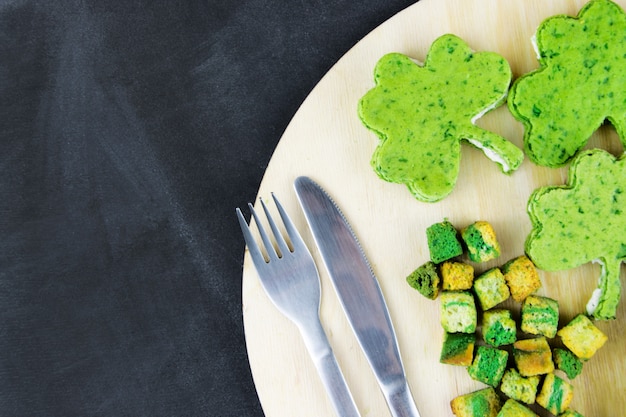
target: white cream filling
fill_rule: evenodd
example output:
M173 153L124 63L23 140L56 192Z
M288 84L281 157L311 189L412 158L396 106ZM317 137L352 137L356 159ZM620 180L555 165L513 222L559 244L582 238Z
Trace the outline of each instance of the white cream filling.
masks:
M504 95L490 105L486 107L471 119L472 124L475 124L477 120L481 118L483 116L488 112L496 108L497 107L506 99L507 94L506 91Z
M537 60L538 60L542 57L541 56L537 42L536 33L536 31L531 38L531 43L535 52Z
M589 315L593 314L599 305L602 294L601 288L596 288L592 293L591 297L586 305L586 310ZM599 285L606 273L606 266L600 259L596 259L591 262L596 263L601 265L602 269L599 281Z
M491 149L484 147L478 140L467 139L469 143L482 150L485 155L491 160L501 165L504 172L509 172L511 169L510 165L497 153ZM480 112L471 119L472 124L476 125L476 121L488 112L498 107L507 96L509 92L505 92L501 97L501 98L495 101L490 105L486 107Z
M599 304L602 292L600 289L595 289L597 290L594 290L591 297L587 303L586 308L587 314L592 315L595 311L597 308Z
M496 152L491 149L484 147L480 141L468 139L468 142L482 150L485 155L491 160L501 165L504 172L509 172L511 168L501 156Z

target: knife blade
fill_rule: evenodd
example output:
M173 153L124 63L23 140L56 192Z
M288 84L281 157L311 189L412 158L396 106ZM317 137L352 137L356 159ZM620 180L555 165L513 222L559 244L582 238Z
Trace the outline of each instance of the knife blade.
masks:
M407 383L395 333L383 295L376 277L353 231L338 207L326 192L309 177L302 176L295 179L294 186L299 202L343 309L362 349L374 373L391 412L394 417L420 417Z

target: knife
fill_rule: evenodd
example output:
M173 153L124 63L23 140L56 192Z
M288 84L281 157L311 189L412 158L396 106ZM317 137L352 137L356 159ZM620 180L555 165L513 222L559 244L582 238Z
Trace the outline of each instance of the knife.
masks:
M337 206L324 190L310 178L302 176L297 178L294 183L297 196L314 239L344 311L362 349L376 377L393 417L420 417L407 383L392 323L378 282L350 226Z

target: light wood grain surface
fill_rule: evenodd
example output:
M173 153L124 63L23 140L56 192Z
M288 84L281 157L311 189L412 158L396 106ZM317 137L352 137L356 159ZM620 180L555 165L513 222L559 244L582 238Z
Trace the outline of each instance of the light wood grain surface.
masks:
M321 184L338 203L355 230L379 280L394 323L409 383L422 416L452 416L448 402L454 397L486 386L469 378L466 369L438 363L443 332L439 322L439 302L426 299L406 285L405 276L429 258L425 234L426 227L446 217L459 228L481 219L492 222L503 250L500 259L476 266L478 273L522 254L524 241L531 228L525 207L530 193L539 186L565 183L568 168L554 169L538 167L526 159L519 170L507 177L478 150L463 144L460 177L453 194L437 204L417 202L403 186L380 181L368 164L379 139L363 127L355 112L359 98L373 86L373 68L379 58L387 52L401 52L422 61L432 41L448 32L462 37L475 51L496 51L509 60L515 77L539 67L530 40L541 20L556 14L576 15L585 1L505 0L423 0L384 23L355 46L324 77L301 106L278 145L259 190L259 198L268 198L274 191L294 219L312 251L320 269L322 290L321 319L362 416L382 417L390 415L380 390L349 326L315 248L293 190L293 179L306 174ZM334 413L295 326L280 314L265 295L247 252L243 275L243 313L250 364L263 408L267 417L330 416ZM596 323L609 337L608 343L584 366L582 375L573 381L576 391L572 406L586 416L620 417L626 409L626 334L624 330L626 303L620 304L617 320ZM601 272L598 265L591 264L558 273L541 273L543 287L538 294L553 297L560 302L561 325L583 310ZM477 124L494 131L522 147L523 128L503 106L480 119ZM613 127L608 124L595 133L588 146L601 147L617 155L623 151ZM551 415L535 407L540 416ZM617 2L625 8L626 0Z

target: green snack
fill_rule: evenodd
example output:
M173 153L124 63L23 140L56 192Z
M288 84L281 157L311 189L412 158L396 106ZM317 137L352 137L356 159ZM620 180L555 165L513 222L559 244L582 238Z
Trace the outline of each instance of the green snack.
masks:
M540 376L535 376L523 377L514 367L506 370L503 376L500 388L502 392L510 398L527 404L531 404L535 403L537 391L540 380Z
M461 366L467 366L471 365L473 358L473 354L476 337L474 333L451 333L445 332L440 358L440 362L447 364Z
M475 333L477 324L477 313L474 298L470 292L465 291L455 292L442 292L440 298L440 309L441 323L444 330L450 333Z
M482 331L485 342L495 347L511 344L516 341L516 322L512 319L510 311L505 309L495 309L493 310L485 311L483 315Z
M440 280L436 265L432 261L428 261L412 272L406 279L410 286L418 291L427 298L433 300L437 298L439 290L439 284Z
M485 155L499 164L506 174L518 168L523 159L523 152L499 135L476 126L474 122L485 113L503 103L506 97L511 78L511 72L508 62L500 55L489 52L474 52L458 37L448 34L435 40L428 53L423 67L401 53L391 53L384 56L378 61L374 73L376 87L367 92L359 101L358 114L363 124L381 139L371 159L371 165L381 179L391 182L405 184L418 201L433 202L441 200L453 190L459 173L461 149L460 141L464 139L484 151Z
M443 290L467 290L472 288L474 277L474 269L471 265L460 262L447 261L440 264L440 270Z
M589 318L582 314L577 316L565 326L556 333L562 340L564 345L574 353L578 357L584 360L588 360L603 346L608 339L606 335L593 324Z
M500 257L500 247L494 230L490 223L483 221L478 221L461 230L461 236L467 247L470 260L476 262L485 262Z
M501 380L505 371L509 354L507 351L486 346L478 346L476 354L472 363L468 368L468 372L471 377L476 380L484 383L493 387L497 387Z
M533 228L525 243L526 253L538 268L549 271L565 270L593 261L599 261L603 266L598 286L587 305L587 313L598 319L607 319L614 318L620 297L620 265L626 257L626 167L626 159L622 158L618 159L603 150L598 149L582 152L576 157L570 166L567 186L551 186L538 188L529 198L528 209Z
M538 338L519 340L513 344L513 355L515 363L520 374L525 377L546 374L554 371L554 364L552 360L552 356L549 344L546 338L542 336Z
M539 417L539 416L523 405L519 403L513 399L508 399L505 403L501 410L497 415L497 417Z
M573 386L559 377L552 373L545 376L545 378L540 392L536 399L537 403L555 415L559 414L567 409L573 397Z
M555 336L558 328L559 314L559 309L558 302L550 298L531 295L526 298L522 304L521 317L521 330L526 333L536 335L542 335L551 338Z
M456 397L450 403L453 414L458 417L497 417L497 414L501 407L501 401L498 395L492 387L489 387L467 394Z
M569 161L585 144L594 131L607 119L614 125L624 145L626 145L626 90L623 85L626 74L626 43L623 38L626 31L626 16L619 6L607 0L592 0L582 8L576 18L563 15L554 16L542 22L536 33L536 45L539 58L540 68L517 79L510 92L508 103L511 113L525 125L524 146L526 154L537 164L557 168Z
M462 255L463 251L462 245L458 239L455 227L448 221L445 220L442 222L436 223L427 228L426 232L428 245L431 259L434 263L438 264L454 257Z
M574 354L570 351L566 349L558 348L553 349L553 357L556 368L564 372L570 380L578 376L582 371L583 366L583 362Z
M518 302L522 302L526 297L534 292L541 287L541 282L535 266L529 258L524 255L522 255L506 263L502 268L505 280L510 289L511 297Z
M508 299L510 295L509 289L504 279L504 276L499 268L492 268L482 274L474 280L474 291L483 310L487 310Z

